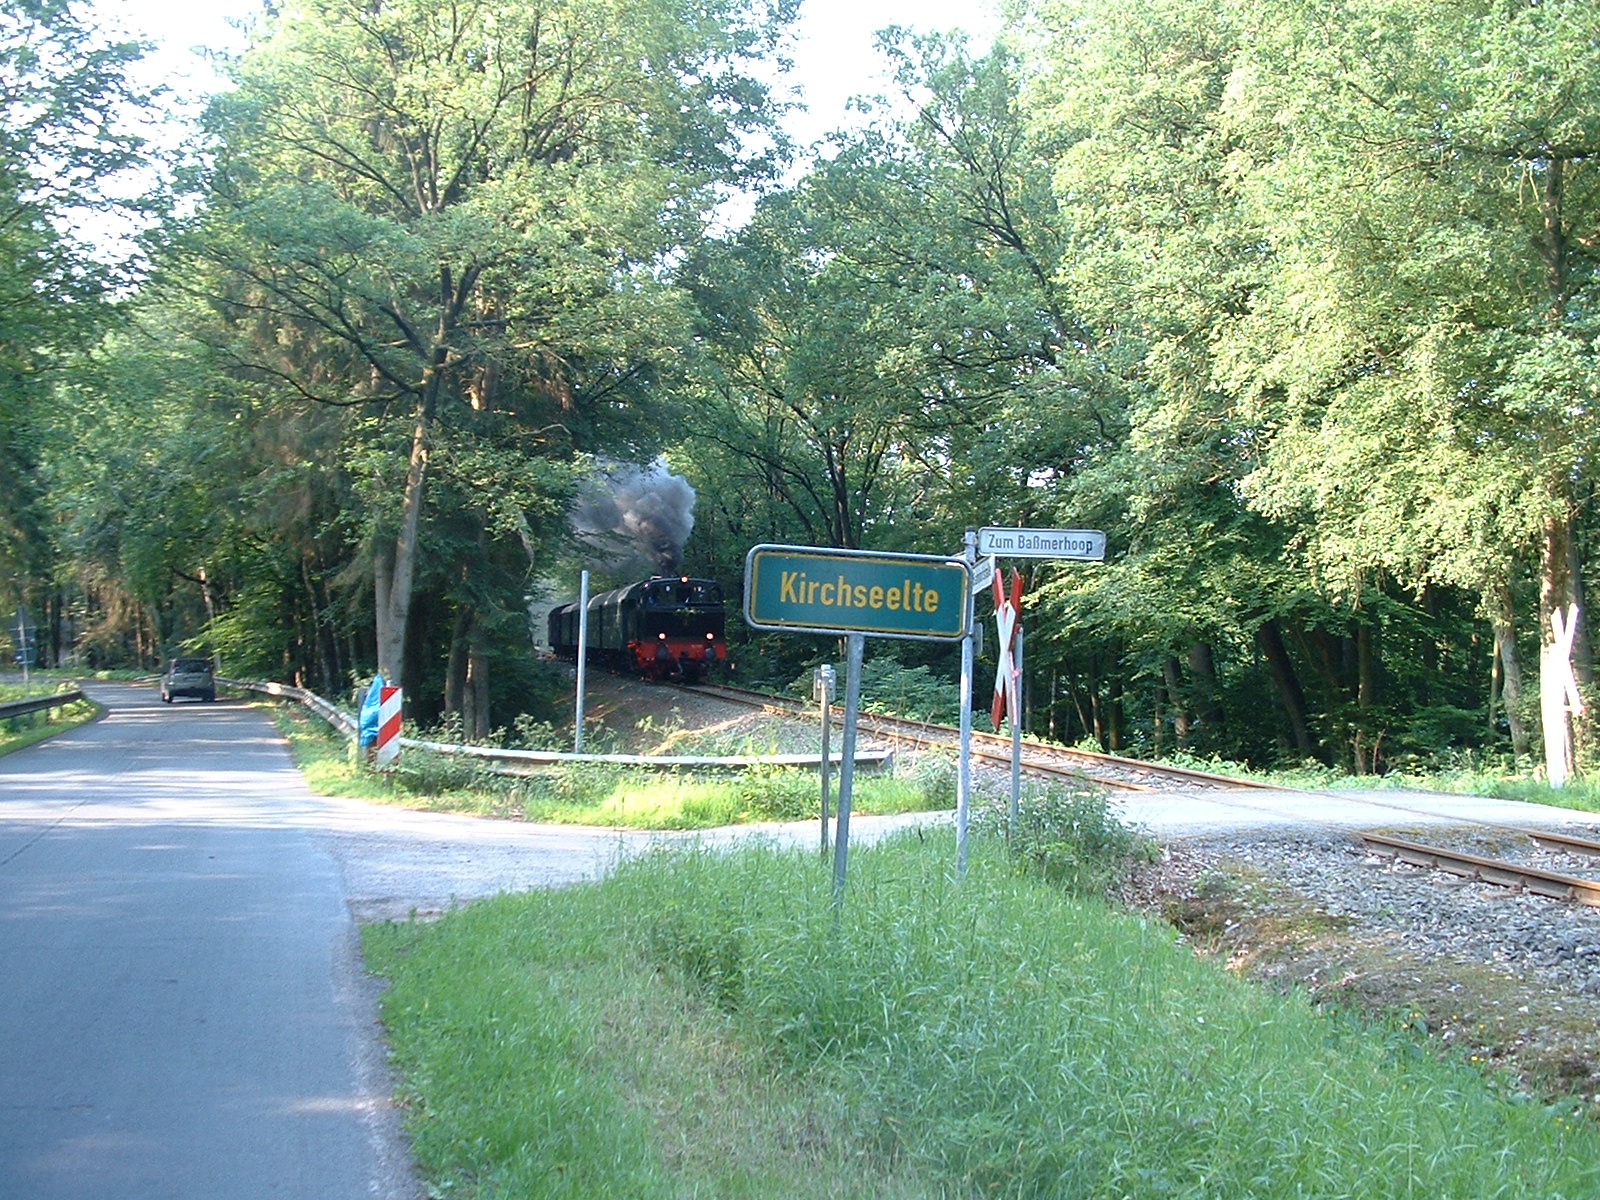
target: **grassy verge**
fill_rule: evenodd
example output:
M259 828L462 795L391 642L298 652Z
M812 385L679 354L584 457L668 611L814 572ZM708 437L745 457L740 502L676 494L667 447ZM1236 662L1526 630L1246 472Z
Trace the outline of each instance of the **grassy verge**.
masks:
M1578 1198L1600 1188L1600 1133L1565 1110L1507 1102L1470 1068L1433 1058L1410 1031L1322 1015L1303 999L1252 988L1176 944L1171 928L1113 912L1011 869L992 837L978 840L966 879L951 879L948 849L910 837L856 853L844 904L831 905L828 873L812 855L755 847L724 854L688 848L632 861L603 883L486 902L430 925L383 925L367 930L368 965L392 981L383 1006L419 1156L439 1193L477 1197L1140 1197Z
M0 721L0 756L34 744L87 723L99 715L100 709L91 701L83 700L59 707L27 714ZM44 689L56 687L56 680L36 681L26 693L20 683L0 683L0 701L18 700L43 694Z
M397 771L381 776L358 765L350 745L318 719L293 706L275 707L275 716L310 787L321 794L348 796L418 808L562 823L648 829L702 829L758 821L803 820L817 814L820 787L815 772L791 768L765 768L729 774L645 771L596 763L549 768L524 778L506 778L481 770L472 761L407 751ZM869 814L911 812L950 806L954 765L945 770L925 767L917 775L857 775L853 791L853 811Z

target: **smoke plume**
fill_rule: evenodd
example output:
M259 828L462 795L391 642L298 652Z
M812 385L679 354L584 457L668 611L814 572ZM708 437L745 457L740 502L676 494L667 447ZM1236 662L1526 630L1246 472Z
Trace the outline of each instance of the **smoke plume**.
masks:
M677 574L684 545L694 526L695 489L682 477L669 472L663 459L643 467L630 464L607 464L579 493L570 519L575 531L603 566L624 574Z

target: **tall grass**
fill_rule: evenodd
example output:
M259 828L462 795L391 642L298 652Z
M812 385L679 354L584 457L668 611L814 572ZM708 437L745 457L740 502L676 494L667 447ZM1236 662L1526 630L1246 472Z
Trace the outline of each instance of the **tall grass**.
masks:
M1600 1187L1600 1136L1563 1114L1499 1099L1471 1069L1433 1059L1403 1030L1361 1026L1243 983L1179 947L1170 928L1113 912L1011 869L997 840L978 840L965 879L952 879L950 846L907 836L856 853L843 903L831 903L829 874L812 855L759 846L728 853L678 848L629 863L603 883L495 901L454 914L435 926L385 926L368 931L370 964L393 981L383 1008L411 1106L418 1151L439 1190L483 1197L595 1196L1221 1198L1590 1198Z

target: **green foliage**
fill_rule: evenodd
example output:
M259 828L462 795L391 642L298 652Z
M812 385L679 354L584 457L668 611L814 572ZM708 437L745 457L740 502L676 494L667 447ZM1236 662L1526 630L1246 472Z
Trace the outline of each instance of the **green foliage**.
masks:
M132 173L146 163L140 115L152 100L129 81L127 72L146 48L102 34L86 5L65 0L3 0L0 4L0 578L20 580L19 590L30 591L48 579L55 569L48 531L52 480L42 460L56 415L52 387L70 374L71 356L112 319L111 292L129 282L133 267L114 246L92 247L87 242L91 221L113 223L139 209Z
M889 654L878 654L864 659L861 674L861 710L938 723L952 724L959 719L959 691L954 681L937 678L927 665L907 666ZM811 700L813 688L813 671L808 669L781 689L788 694ZM843 700L846 683L843 665L835 664L836 670L836 706Z
M1005 838L1013 860L1024 872L1075 894L1101 896L1113 893L1136 861L1149 860L1159 847L1116 817L1104 789L1086 781L1078 785L1054 783L1044 787L1024 787L1020 793L1015 827L1011 826L1007 800L1001 803L992 799L974 814L973 830Z

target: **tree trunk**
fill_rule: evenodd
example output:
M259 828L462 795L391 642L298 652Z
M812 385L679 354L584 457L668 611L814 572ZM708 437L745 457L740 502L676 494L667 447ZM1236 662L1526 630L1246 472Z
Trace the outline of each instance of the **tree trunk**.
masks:
M1573 773L1576 760L1568 702L1571 673L1570 643L1557 638L1555 624L1558 616L1563 623L1578 619L1572 584L1573 573L1570 516L1564 513L1545 518L1542 540L1540 574L1540 699L1547 780L1552 787L1563 787Z
M1523 718L1522 677L1516 642L1513 601L1509 585L1502 583L1491 589L1488 598L1491 608L1490 619L1494 637L1495 657L1500 669L1500 696L1504 704L1515 760L1527 756L1531 749L1529 733Z
M1565 479L1557 476L1550 489L1551 512L1545 517L1542 532L1540 575L1540 698L1547 778L1552 787L1563 787L1572 774L1577 757L1573 743L1573 726L1568 704L1569 694L1575 692L1570 653L1571 635L1578 616L1570 494ZM1545 231L1540 248L1546 269L1549 303L1546 313L1547 332L1556 337L1571 336L1566 327L1571 300L1571 241L1564 213L1565 158L1556 153L1545 164L1541 209ZM1559 616L1569 637L1559 637L1554 623Z
M1163 672L1166 695L1172 714L1175 740L1179 750L1187 748L1190 734L1190 714L1183 695L1180 663L1176 656L1168 654L1163 659Z
M1220 733L1225 723L1225 710L1218 691L1213 651L1209 643L1197 641L1188 648L1187 657L1191 675L1199 691L1198 719L1214 736Z
M474 623L473 611L469 605L461 605L457 609L452 629L445 683L444 711L447 716L457 716L462 718L462 728L465 733L464 697L466 692L469 659L468 650L469 637Z
M1292 734L1296 750L1303 759L1322 759L1311 734L1305 697L1283 641L1281 631L1275 619L1268 619L1256 628L1255 638L1258 648L1267 662Z
M406 633L411 608L421 517L424 502L432 418L434 385L430 385L418 407L402 504L400 526L391 546L382 548L375 558L375 600L378 670L391 685L401 685L406 656Z
M490 674L490 657L484 646L480 625L475 621L469 645L468 676L465 697L464 725L473 741L483 741L491 733L491 712L489 688Z
M1357 628L1354 640L1356 660L1356 718L1352 732L1352 744L1356 774L1371 774L1377 770L1378 756L1378 735L1368 726L1376 698L1376 655L1373 630L1369 623L1361 623Z

